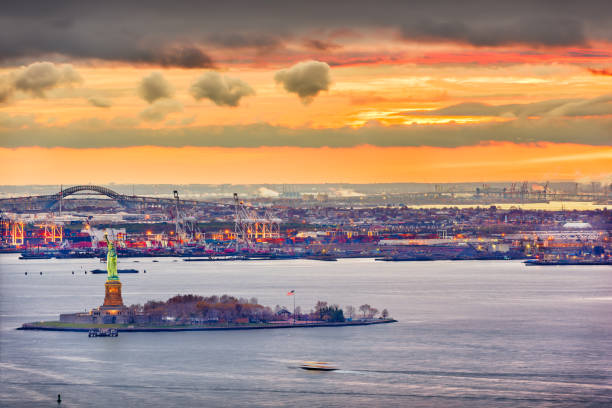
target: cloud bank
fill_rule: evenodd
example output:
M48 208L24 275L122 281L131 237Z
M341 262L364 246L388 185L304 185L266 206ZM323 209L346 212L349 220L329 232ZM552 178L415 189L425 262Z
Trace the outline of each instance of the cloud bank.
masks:
M228 0L211 7L208 2L191 1L171 2L160 0L148 0L146 8L138 2L114 1L98 2L33 0L26 2L3 2L0 20L3 34L0 38L0 61L12 61L53 55L141 64L153 64L166 67L209 68L214 65L211 54L220 49L279 50L286 41L297 41L314 33L330 33L348 29L364 33L380 32L384 29L407 41L427 41L458 42L478 46L498 46L518 44L535 47L578 46L612 41L612 30L609 23L612 7L609 1L599 0L572 1L568 0L542 1L517 0L510 2L494 2L479 0L456 1L452 0L399 2L391 0L338 2L318 1L299 3L274 0L263 2L254 7L250 0ZM331 50L323 42L310 42L309 48Z
M12 80L9 75L0 76L0 103L7 103L12 96L14 92L14 86Z
M527 17L508 21L501 20L478 24L471 24L466 21L452 18L448 20L436 20L426 19L402 26L401 34L404 39L414 41L446 41L463 43L478 46L496 46L520 44L535 46L587 46L587 40L584 26L580 21L567 17Z
M297 94L304 104L310 104L321 91L327 91L331 83L331 71L329 65L323 62L317 61L305 61L296 64L289 68L281 70L276 73L274 78L276 82L283 85L284 89L288 92Z
M607 146L611 145L612 119L607 117L585 119L580 117L557 117L550 119L519 119L507 122L464 125L413 125L383 126L374 122L360 128L316 129L302 128L294 129L262 124L239 126L219 126L155 129L124 127L119 123L85 120L65 126L45 127L41 125L24 123L17 129L0 125L0 146L9 148L25 146L86 148L144 146L156 146L179 147L183 146L232 147L286 146L301 147L351 147L360 145L387 146L421 146L450 147L469 146L492 142L533 143L546 142ZM175 101L162 99L144 110L141 116L144 120L160 122L170 113L180 111L182 107ZM5 123L23 122L9 117L4 118Z
M483 116L516 117L523 118L535 116L595 116L612 115L612 94L609 94L590 99L584 99L578 98L550 100L532 103L524 104L491 105L473 102L463 103L429 111L411 111L403 114L413 116L423 115L444 116Z

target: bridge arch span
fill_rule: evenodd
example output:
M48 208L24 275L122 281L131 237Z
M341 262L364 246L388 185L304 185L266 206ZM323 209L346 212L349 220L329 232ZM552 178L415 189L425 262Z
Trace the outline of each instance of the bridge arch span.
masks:
M56 199L64 198L78 192L85 191L94 191L100 194L105 195L110 198L115 199L120 199L123 195L116 192L115 191L105 187L94 185L78 185L64 189L60 192L52 196Z

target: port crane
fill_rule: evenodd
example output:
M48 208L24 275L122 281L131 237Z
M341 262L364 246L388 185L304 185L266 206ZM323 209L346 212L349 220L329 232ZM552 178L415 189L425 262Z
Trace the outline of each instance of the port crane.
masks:
M178 241L181 242L185 241L190 242L196 242L200 240L202 236L197 224L195 217L185 217L180 211L180 200L178 191L174 189L173 194L175 201L175 233Z
M238 251L241 241L250 252L254 247L254 241L261 238L280 238L280 224L281 220L277 218L273 218L266 212L262 218L256 212L249 209L239 197L237 193L234 193L235 217L235 225L234 230L236 237L236 250Z

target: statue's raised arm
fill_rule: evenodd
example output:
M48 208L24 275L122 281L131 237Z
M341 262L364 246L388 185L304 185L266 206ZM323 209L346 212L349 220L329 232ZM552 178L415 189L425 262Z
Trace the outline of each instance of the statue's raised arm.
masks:
M117 269L117 256L113 242L109 239L107 234L105 232L105 239L107 243L108 252L107 253L107 280L119 280Z

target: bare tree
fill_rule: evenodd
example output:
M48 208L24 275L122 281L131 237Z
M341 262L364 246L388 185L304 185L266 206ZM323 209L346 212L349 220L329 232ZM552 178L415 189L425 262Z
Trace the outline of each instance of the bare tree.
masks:
M378 309L374 308L370 308L370 309L368 313L368 318L374 318L378 312Z
M388 310L385 307L381 313L382 318L384 319L388 318L389 314Z
M354 306L350 305L348 306L346 306L346 310L347 316L348 318L353 319L354 316L356 311Z
M359 309L363 314L364 319L369 312L371 308L372 307L368 304L364 304L360 306Z

